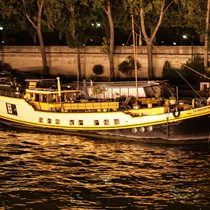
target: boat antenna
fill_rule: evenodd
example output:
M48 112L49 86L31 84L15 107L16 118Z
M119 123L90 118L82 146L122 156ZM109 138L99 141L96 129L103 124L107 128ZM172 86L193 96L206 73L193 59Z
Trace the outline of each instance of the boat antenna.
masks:
M133 45L134 61L135 75L136 91L136 101L138 101L138 80L137 76L138 78L137 70L137 66L136 51L136 40L135 35L134 22L134 18L132 13L132 31L133 41Z

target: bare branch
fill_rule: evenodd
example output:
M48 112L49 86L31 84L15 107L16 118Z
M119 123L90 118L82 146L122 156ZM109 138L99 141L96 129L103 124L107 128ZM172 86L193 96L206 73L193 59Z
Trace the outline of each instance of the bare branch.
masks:
M38 10L38 19L37 26L40 30L41 28L41 19L43 6L44 0L38 1L40 0L37 0Z
M155 37L161 23L164 15L165 1L165 0L162 1L162 2L160 14L159 19L155 28L153 32L151 37L151 41L153 41Z
M163 13L165 14L168 9L171 5L171 4L175 2L173 1L171 1L165 9Z
M30 16L26 14L26 17L30 23L31 23L35 30L36 29L37 31L37 27L30 17Z

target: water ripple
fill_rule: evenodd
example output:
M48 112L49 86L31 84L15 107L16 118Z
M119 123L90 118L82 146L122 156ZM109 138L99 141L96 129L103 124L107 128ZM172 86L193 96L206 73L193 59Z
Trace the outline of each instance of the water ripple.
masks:
M170 146L147 145L136 143L109 141L111 142L101 142L97 140L64 135L53 135L34 133L22 133L15 131L5 130L0 132L1 136L0 141L1 145L0 150L0 183L1 187L0 192L0 209L94 209L180 209L206 210L210 208L210 182L209 178L210 170L210 146Z

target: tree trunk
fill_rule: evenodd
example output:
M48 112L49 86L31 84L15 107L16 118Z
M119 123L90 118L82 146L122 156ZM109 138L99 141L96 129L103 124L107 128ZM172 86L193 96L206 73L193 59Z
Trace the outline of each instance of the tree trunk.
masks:
M111 78L115 79L114 64L114 27L111 11L111 4L109 0L108 2L108 6L106 12L106 13L108 17L109 24L110 34L110 41L109 52L109 56L110 72L110 78L109 80L113 79Z
M155 37L162 21L164 15L166 11L172 3L173 1L165 8L165 0L162 0L161 8L159 16L159 19L156 25L154 26L154 30L151 31L150 38L147 34L145 23L145 16L143 8L140 8L139 13L140 13L140 17L141 27L142 33L146 42L148 52L148 75L149 79L155 78L154 77L153 67L152 52L152 46L155 39Z
M77 88L79 88L79 83L81 76L81 68L80 53L80 49L81 48L77 47Z
M37 32L39 40L41 54L43 67L43 74L48 75L49 73L49 71L47 63L45 48L44 42L42 34L41 23L42 19L41 20L42 16L42 10L44 2L44 0L39 1L37 0L38 10L37 23L36 25L27 13L26 16L28 20L32 25Z
M210 4L210 0L208 0L207 6L206 21L206 30L205 37L204 52L204 66L207 71L208 68L208 52L209 38L208 36L209 32L209 16Z
M149 79L153 79L154 77L153 65L152 56L152 44L149 42L147 42L147 46L148 58L148 77Z
M45 51L45 47L42 34L41 31L37 30L39 40L41 53L42 58L43 72L44 75L49 75L49 71L47 63L46 53Z

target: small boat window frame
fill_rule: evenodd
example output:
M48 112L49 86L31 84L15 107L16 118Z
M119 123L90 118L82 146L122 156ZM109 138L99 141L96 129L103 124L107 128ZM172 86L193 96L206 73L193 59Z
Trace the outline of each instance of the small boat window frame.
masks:
M84 124L83 120L78 120L78 125L83 125Z
M55 124L59 125L60 123L60 119L55 119Z
M99 120L94 120L94 125L98 126L99 124Z
M43 117L39 117L39 122L42 123L43 123Z
M114 123L115 125L119 125L120 124L120 120L118 119L114 119Z
M47 121L48 124L52 124L52 119L50 118L48 118Z
M110 123L109 124L109 119L104 119L104 125L109 125Z

